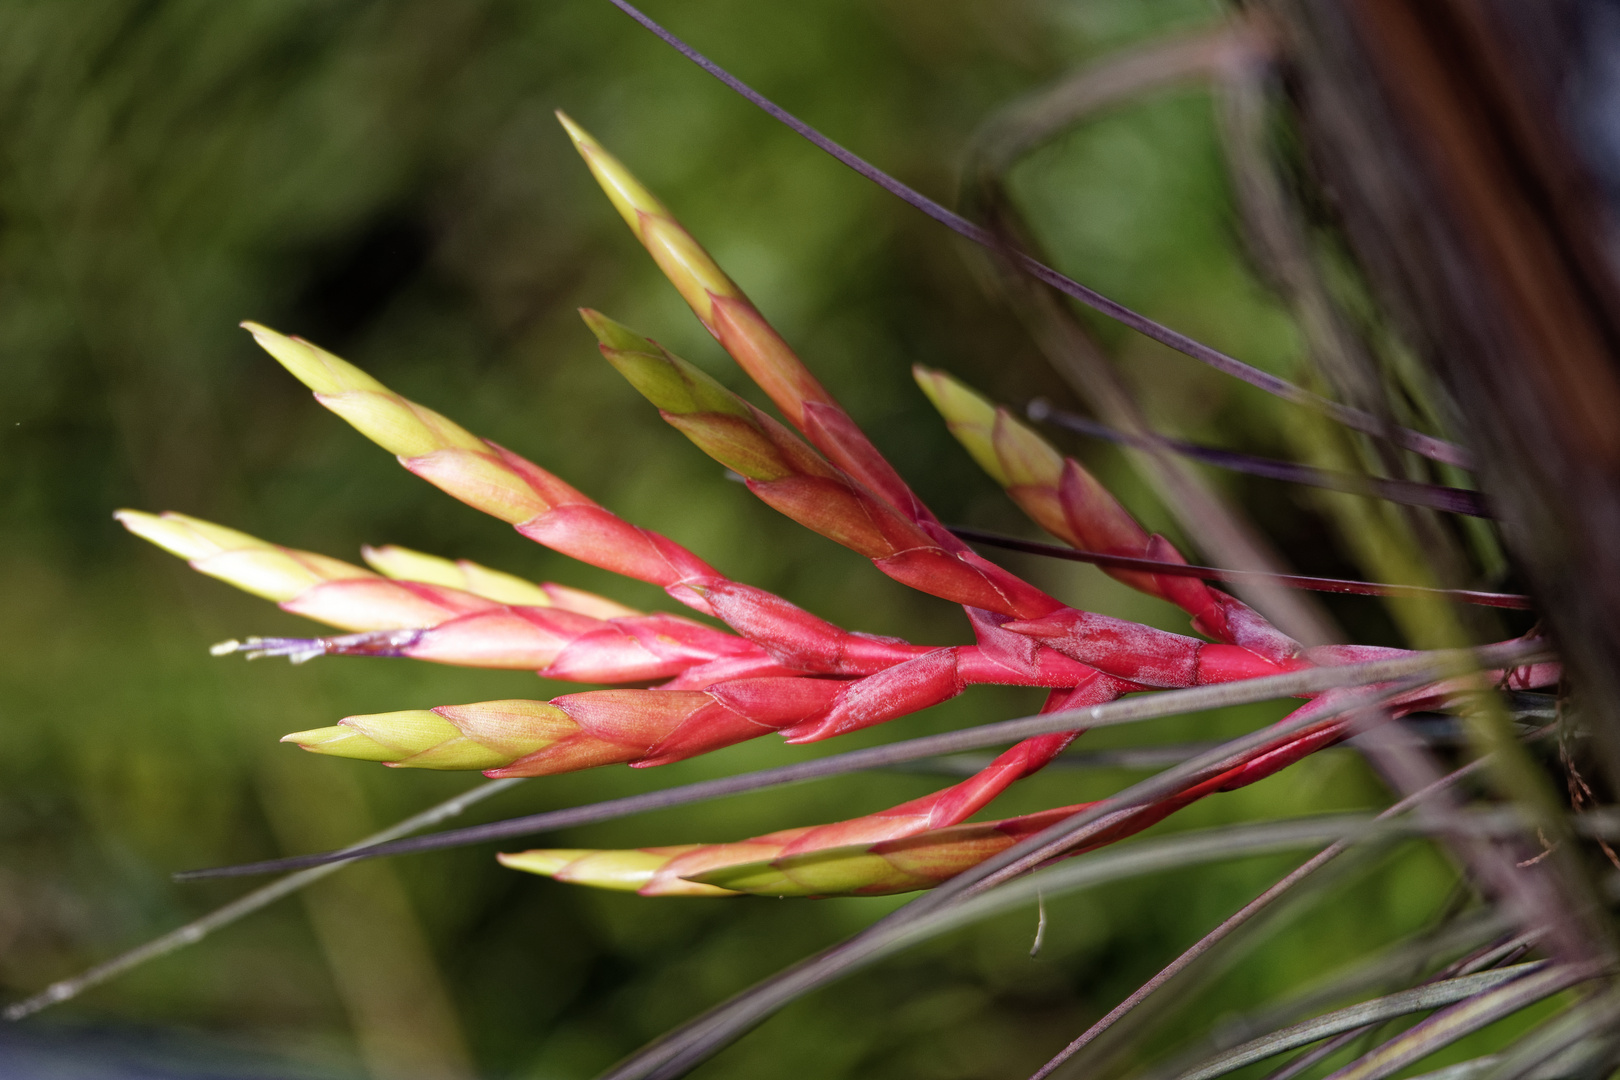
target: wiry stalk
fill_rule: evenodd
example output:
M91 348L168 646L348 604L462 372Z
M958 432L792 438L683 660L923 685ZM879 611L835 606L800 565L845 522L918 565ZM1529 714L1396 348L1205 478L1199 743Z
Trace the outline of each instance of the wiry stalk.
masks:
M1390 596L1442 600L1515 610L1534 610L1533 601L1528 595L1459 589L1444 589L1419 586L1228 569L1085 551L1000 534L964 526L951 526L952 532L968 542L1048 557L1088 563L1117 570L1137 571L1158 576L1187 576L1209 581L1240 583L1261 577L1289 587L1332 593L1367 596Z
M199 918L72 977L54 982L41 992L6 1007L0 1016L9 1021L18 1021L51 1006L65 1002L136 967L184 948L268 905L342 869L350 861L340 857L323 864L297 871L232 901ZM487 782L360 840L346 851L385 842L425 829L463 813L466 809L517 784L518 780L498 780Z
M1153 433L1135 435L1053 406L1042 397L1028 402L1024 414L1034 421L1043 422L1119 445L1131 446L1143 449L1162 448L1214 467L1294 484L1369 496L1404 505L1417 506L1484 518L1494 517L1483 495L1475 490L1434 484L1413 480L1369 476L1363 473L1328 469L1214 447Z

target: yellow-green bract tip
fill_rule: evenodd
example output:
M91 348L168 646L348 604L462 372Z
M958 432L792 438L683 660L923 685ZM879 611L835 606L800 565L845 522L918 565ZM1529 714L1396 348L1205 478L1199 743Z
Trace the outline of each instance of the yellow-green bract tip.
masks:
M460 729L433 710L408 710L348 717L337 726L296 733L283 738L311 751L327 755L383 762L404 767L449 770L485 769L509 764L516 755L490 747L464 735Z
M465 588L465 576L454 561L395 545L372 546L364 545L361 550L363 560L375 570L390 578L421 582L455 588Z
M203 559L222 551L268 547L265 543L247 534L208 522L172 512L157 515L129 509L119 509L113 516L130 532L186 560Z
M587 145L594 147L598 145L594 139L564 111L556 108L553 112L576 146Z
M744 401L702 370L671 353L650 339L592 309L581 309L581 315L600 342L604 357L659 409L676 416L698 413L714 413L740 417L752 422L751 414Z
M697 845L683 845L673 847L619 850L563 849L539 849L516 853L501 853L496 856L501 864L510 868L553 877L560 881L620 891L639 891L653 881L655 875L673 859L693 849ZM671 883L674 895L729 895L729 891L703 885L676 881Z
M315 392L317 400L385 450L403 458L423 457L444 449L460 449L487 455L490 448L474 435L434 411L410 402L352 364L307 342L272 331L256 323L244 322L257 341L297 378Z
M279 741L292 743L312 752L333 756L372 761L385 762L396 758L400 755L395 748L382 745L352 727L332 726L287 734Z
M668 216L668 211L659 200L634 177L624 165L564 112L557 110L556 115L575 146L616 208L638 238L642 238L641 214Z
M952 434L988 474L1004 487L1011 483L993 444L996 410L992 404L945 373L918 365L913 367L914 378L926 396L944 418Z
M506 867L549 877L554 876L567 865L590 853L584 849L538 849L515 853L497 853L496 857L500 864Z
M195 569L279 604L293 599L308 589L325 581L374 577L366 570L316 553L286 549L232 529L170 511L157 515L122 509L114 515L131 532L190 562Z
M300 338L287 336L252 321L245 321L239 324L253 335L257 343L305 385L317 394L337 394L357 390L388 393L386 387L360 369L328 352Z
M644 352L656 355L661 350L655 342L593 308L579 308L579 313L588 327L597 338L600 344L608 348L623 351Z

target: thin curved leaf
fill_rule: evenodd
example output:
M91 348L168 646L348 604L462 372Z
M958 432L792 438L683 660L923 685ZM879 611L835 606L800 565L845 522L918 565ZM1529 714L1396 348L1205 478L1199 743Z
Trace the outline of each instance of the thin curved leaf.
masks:
M1601 975L1609 965L1607 960L1551 967L1456 1004L1433 1016L1332 1074L1327 1080L1379 1080L1502 1018L1555 994Z
M1176 1076L1175 1080L1213 1080L1245 1066L1344 1032L1416 1012L1427 1011L1471 998L1545 968L1547 961L1537 961L1447 980L1374 999L1328 1013L1249 1041Z

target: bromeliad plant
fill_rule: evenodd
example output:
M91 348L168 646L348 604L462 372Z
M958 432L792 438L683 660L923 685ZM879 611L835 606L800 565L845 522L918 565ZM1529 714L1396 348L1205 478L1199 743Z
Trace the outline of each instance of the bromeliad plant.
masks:
M321 347L248 322L255 339L326 406L442 491L511 524L524 536L583 562L662 587L671 598L727 628L668 613L643 613L583 591L394 547L364 550L370 569L277 545L176 513L119 512L124 526L216 577L347 633L310 639L254 638L217 645L215 652L306 659L331 654L400 657L478 667L532 669L549 678L592 684L650 684L582 691L545 701L503 700L349 717L332 726L285 736L308 751L405 767L479 771L496 778L541 776L618 763L649 768L775 732L791 743L814 742L899 718L986 683L1047 687L1046 712L1103 704L1133 692L1195 687L1401 655L1399 650L1350 646L1306 649L1234 596L1173 570L1185 560L1164 536L1149 535L1081 464L948 374L918 368L916 381L972 456L1041 527L1078 550L1148 560L1166 570L1109 570L1119 581L1183 608L1200 637L1184 636L1069 606L973 551L938 521L742 292L660 202L590 136L564 115L561 122L605 193L698 318L779 410L785 425L650 339L591 309L581 312L605 359L681 433L780 513L868 558L879 572L913 588L963 605L973 644L924 645L840 628L766 591L732 579L669 538L623 520L544 468L401 396ZM655 895L866 895L928 889L1087 808L1074 805L1001 821L965 823L1011 785L1048 765L1080 731L1029 737L959 784L879 813L732 842L617 851L534 850L500 856L504 865L566 881ZM1353 731L1330 691L1281 722L1282 733L1143 805L1125 810L1065 855L1093 849L1136 833L1203 796L1254 783ZM1463 682L1407 687L1384 704L1395 716L1438 705L1463 692ZM1557 665L1540 664L1489 673L1495 683L1524 689L1557 682Z

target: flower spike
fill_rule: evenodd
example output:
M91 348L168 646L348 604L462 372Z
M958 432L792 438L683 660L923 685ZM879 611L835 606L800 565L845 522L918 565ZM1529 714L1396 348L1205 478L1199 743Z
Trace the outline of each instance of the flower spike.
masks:
M1012 415L945 373L918 366L913 369L915 379L967 451L1031 518L1053 535L1082 550L1184 563L1185 559L1162 535L1149 535L1088 470L1076 460L1062 457L1047 441ZM1218 640L1246 647L1273 663L1286 664L1300 655L1301 648L1240 601L1193 578L1105 568L1105 573L1133 587L1176 604L1193 616L1195 628Z
M507 867L553 878L557 880L617 891L639 892L648 895L645 890L654 877L676 857L698 849L701 845L621 850L550 849L497 854L498 861ZM717 897L743 895L739 891L675 878L655 895L671 895Z
M304 341L249 323L256 340L292 373L316 392L317 400L347 420L363 434L396 455L407 469L471 506L513 524L525 536L586 563L659 585L684 604L708 613L707 603L690 585L719 575L690 551L661 536L628 524L549 472L495 444L480 439L440 415L393 392L354 366Z
M386 762L398 766L443 769L482 769L492 777L542 776L617 763L653 765L680 760L780 729L823 710L844 685L843 681L792 677L737 679L705 691L607 690L560 696L548 702L498 701L346 718L337 726L296 733L283 738L316 753Z
M808 440L835 464L908 519L918 523L935 521L891 466L726 273L674 217L621 163L569 117L559 111L557 116L592 173L638 239L711 334ZM944 540L948 548L956 548L954 540Z
M477 705L355 716L344 719L337 726L290 734L281 739L319 754L385 762L393 766L445 770L494 769L578 734L578 728L561 708L546 703L518 700L484 702Z
M195 569L276 603L286 610L351 631L386 631L435 625L462 615L498 607L494 601L442 585L390 580L343 561L314 553L283 547L228 528L174 512L157 515L125 509L114 516L132 532L185 559Z
M1000 821L966 825L958 823L989 800L972 797L951 808L948 798L978 777L886 812L831 825L788 829L740 842L617 851L540 850L497 856L505 866L581 884L636 891L645 896L717 895L693 890L694 884L731 893L808 897L887 894L930 888L1092 804L1069 806ZM1352 721L1332 717L1269 746L1256 747L1225 771L1150 804L1122 810L1071 855L1105 846L1135 834L1205 796L1247 786L1342 738L1352 730ZM1018 769L1014 755L1025 754L1034 770L1062 749L1069 735L1034 738L1002 755L983 775L993 774L1001 762ZM1278 723L1290 723L1318 711L1332 715L1338 700L1326 694ZM1414 698L1402 711L1424 706Z
M913 648L929 660L949 659L946 680L907 673L908 663L882 667L865 679L806 677L764 664L744 671L748 656L732 658L739 670L703 688L620 689L565 695L547 702L501 701L346 718L336 726L292 734L285 738L315 752L414 767L488 770L491 776L537 776L617 763L648 767L681 760L773 732L782 732L794 742L814 741L883 722L945 700L973 682L1057 683L1046 710L1081 707L1110 700L1140 687L1083 667L1051 651L1045 679L1018 679L1001 666L983 662L975 646L929 651ZM907 804L884 818L881 836L894 836L897 823L929 828L961 820L981 807L1012 782L1039 769L1074 736L1070 733L1029 740L1004 754L983 773L929 799ZM468 738L485 748L471 757Z
M790 829L735 843L608 851L542 849L496 856L506 867L595 887L635 891L644 896L710 896L748 894L783 897L874 896L928 889L1089 805L1085 804L973 825L955 825L875 842L804 847L802 843L819 828Z
M731 675L775 673L781 666L755 643L689 620L666 614L610 614L630 610L589 593L553 585L539 586L469 563L458 564L401 548L367 549L367 559L401 576L393 580L333 558L273 545L237 531L179 514L152 515L125 509L117 517L134 532L189 560L195 568L274 601L289 611L362 633L330 638L249 638L216 646L216 655L243 650L250 657L285 656L297 663L322 655L392 656L467 666L536 670L549 678L586 682L632 682L676 677L695 667L731 660ZM446 584L450 580L479 585L487 591L541 603L508 603ZM608 619L579 611L580 607L604 612Z
M787 516L872 560L880 570L904 584L960 603L1016 617L1034 617L1061 609L1061 604L1001 568L967 552L946 549L936 538L826 461L789 430L732 393L707 374L650 340L588 308L581 313L599 340L601 352L632 385L658 407L663 417L711 457L742 475L757 496Z
M250 638L222 651L246 650L250 658L284 655L297 664L321 655L355 655L404 658L463 666L532 670L547 678L590 683L640 682L671 678L726 662L731 676L778 671L780 665L757 644L695 622L662 613L603 620L557 607L503 605L426 627L311 639L283 638Z

